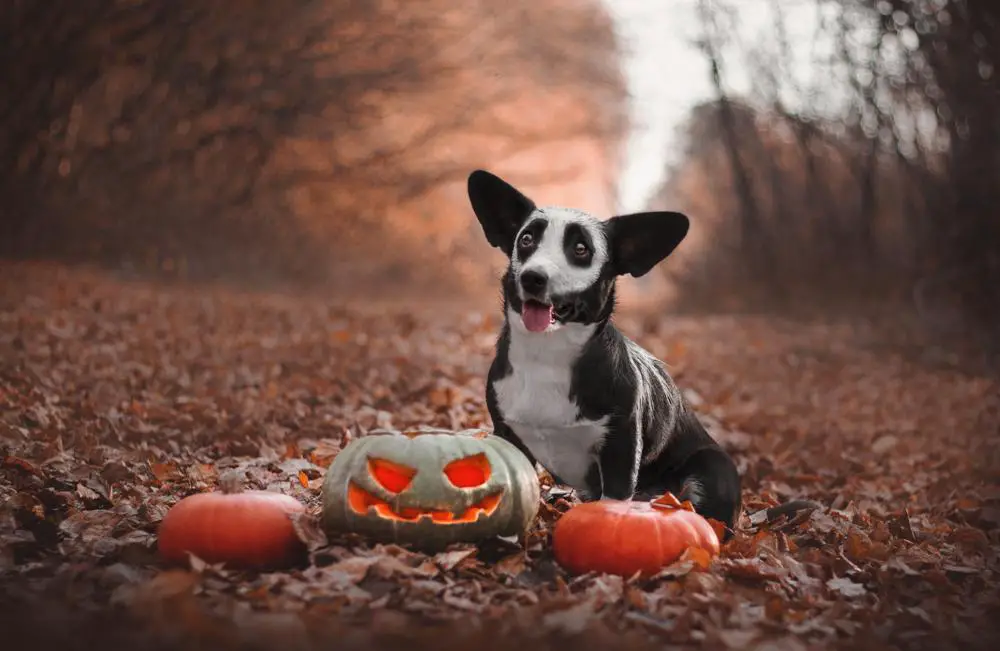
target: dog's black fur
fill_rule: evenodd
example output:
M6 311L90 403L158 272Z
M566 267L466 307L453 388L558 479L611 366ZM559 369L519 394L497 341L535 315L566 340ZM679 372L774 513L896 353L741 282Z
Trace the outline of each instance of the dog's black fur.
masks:
M571 363L568 401L576 406L576 418L596 421L608 417L579 492L584 499L648 499L668 491L692 501L698 513L725 523L731 534L741 511L741 480L733 460L708 433L683 398L662 363L642 351L613 325L616 277L627 273L637 278L645 274L670 253L686 236L689 220L679 213L655 212L614 217L603 222L562 222L567 274L575 273L571 265L586 266L587 256L578 261L570 252L578 240L586 244L576 250L604 251L601 270L591 284L572 293L547 295L545 300L551 302L554 325L581 324L590 335ZM523 233L546 229L545 211L512 186L488 172L477 170L468 179L468 196L489 243L503 251L510 260L502 281L504 320L487 380L487 403L496 434L514 443L533 463L537 457L507 421L497 394L497 385L515 371L509 358L512 336L509 310L521 316L525 301L514 268L530 259L532 252ZM571 428L552 432L551 436L567 436ZM532 233L531 240L540 242L545 233ZM541 424L533 436L548 436ZM604 238L604 249L595 246L594 238ZM517 337L539 337L520 330Z

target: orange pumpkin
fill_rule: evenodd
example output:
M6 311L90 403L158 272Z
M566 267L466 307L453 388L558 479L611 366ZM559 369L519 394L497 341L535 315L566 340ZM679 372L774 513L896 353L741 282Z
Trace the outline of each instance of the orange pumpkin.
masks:
M294 562L304 550L304 545L295 533L289 514L305 511L304 505L293 497L269 491L247 491L238 493L217 492L195 494L182 499L169 510L159 527L158 546L161 557L170 563L185 563L188 552L210 563L222 563L231 568L261 568L287 565Z
M557 521L552 538L553 551L557 562L572 573L580 574L592 571L629 577L639 572L645 577L678 560L689 546L704 550L712 557L717 556L720 548L718 536L709 522L691 508L688 502L682 504L672 495L668 494L650 502L621 501L608 499L580 504L572 508Z

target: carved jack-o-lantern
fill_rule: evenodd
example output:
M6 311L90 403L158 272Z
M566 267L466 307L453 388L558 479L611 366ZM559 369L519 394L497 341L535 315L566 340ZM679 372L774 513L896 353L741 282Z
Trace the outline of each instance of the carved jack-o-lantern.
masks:
M353 441L340 452L327 470L323 486L323 526L330 531L361 533L377 540L411 544L424 548L435 548L459 541L473 542L497 535L508 536L522 533L529 527L539 508L539 487L536 472L525 456L511 444L495 436L487 436L477 430L472 432L438 432L371 434Z

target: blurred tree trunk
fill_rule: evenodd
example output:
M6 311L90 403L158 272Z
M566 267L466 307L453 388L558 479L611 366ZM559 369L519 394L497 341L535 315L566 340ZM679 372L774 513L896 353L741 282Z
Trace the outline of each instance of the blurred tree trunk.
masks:
M778 17L772 41L741 45L734 36L743 8L734 0L699 0L698 9L704 36L702 47L717 98L712 106L696 109L712 119L688 125L699 146L690 148L676 175L724 172L722 197L691 197L719 226L712 239L727 244L704 251L696 269L703 277L677 280L691 283L693 298L705 304L713 290L724 305L736 294L745 305L762 296L787 309L810 301L825 308L882 307L889 301L913 301L927 324L952 337L986 333L985 341L1000 346L1000 135L1000 4L995 0L816 0L820 27L832 47L829 68L813 58L815 86L803 93L789 72L793 56L784 38L781 0L772 3ZM723 88L724 51L739 48L752 76L750 98L735 98ZM785 107L783 90L807 103L796 114ZM848 100L841 113L820 117L831 101ZM828 78L837 85L834 100L823 91Z
M948 121L950 141L948 175L954 213L946 233L947 265L961 271L960 299L965 309L981 323L1000 325L1000 76L1000 56L1000 24L996 0L966 0L950 4L950 21L942 27L942 39L925 41L925 52L931 64L946 107L950 114Z
M55 11L49 5L28 0L8 0L0 4L0 61L8 62L1 66L0 87L0 152L0 198L0 255L16 250L31 222L31 212L44 192L46 174L58 174L59 160L46 155L46 142L64 125L76 96L96 81L101 72L102 56L91 40L95 27L104 21L112 20L118 4L111 0L94 0L89 2L87 11Z
M741 157L741 152L748 143L741 142L741 137L746 138L749 134L746 129L741 129L722 79L722 62L719 50L721 37L715 10L703 0L699 4L699 13L705 34L701 44L710 66L712 84L718 98L718 121L738 196L740 245L748 263L754 266L761 263L762 244L760 240L765 231L761 227L757 200L749 172Z

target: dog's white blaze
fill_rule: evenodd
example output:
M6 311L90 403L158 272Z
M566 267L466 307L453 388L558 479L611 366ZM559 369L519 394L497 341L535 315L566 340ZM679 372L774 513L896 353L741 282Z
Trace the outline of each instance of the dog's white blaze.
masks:
M507 424L525 444L542 466L576 489L584 490L586 474L596 459L607 432L607 417L595 421L579 418L577 405L569 398L572 366L594 329L594 325L570 324L542 333L529 333L514 310L508 310L508 321L511 329L508 357L513 373L494 384L499 410Z
M645 378L641 356L636 353L635 347L631 341L626 339L626 353L628 362L636 381L635 402L633 408L633 417L635 421L635 460L633 464L632 473L633 485L637 477L643 449L643 431L646 413L649 407L650 401L648 390L649 386Z
M522 266L515 256L512 260L512 270L517 277L524 270L535 270L543 273L549 278L549 292L553 294L567 294L587 290L597 279L608 254L607 245L601 232L599 219L585 212L563 207L544 207L533 212L525 222L525 228L534 218L545 218L548 224L536 249ZM574 223L580 225L590 233L594 249L591 264L587 267L581 267L571 264L567 258L563 245L566 226Z
M666 396L670 393L663 375L658 367L659 361L644 349L630 339L626 339L626 353L630 367L636 379L636 393L633 413L636 423L636 435L638 440L636 448L636 459L642 459L642 437L646 419L653 400L653 392ZM639 463L633 468L637 474ZM649 461L648 457L643 461Z

